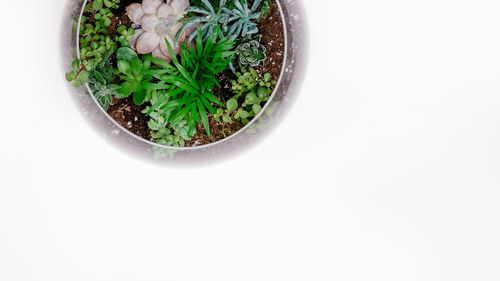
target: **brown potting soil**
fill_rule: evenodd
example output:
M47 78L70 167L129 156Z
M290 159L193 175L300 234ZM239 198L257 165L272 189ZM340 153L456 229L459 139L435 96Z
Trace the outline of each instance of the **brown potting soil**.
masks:
M278 80L281 73L284 56L284 51L285 41L283 29L283 24L280 11L277 5L271 5L270 12L266 18L261 20L258 24L259 32L262 36L261 44L265 46L267 50L267 58L263 67L254 67L262 78L265 73L270 73L273 80ZM133 101L132 96L120 100L114 99L113 104L109 107L107 111L109 115L125 128L138 136L147 140L152 140L148 124L149 118L141 112L147 105L137 106ZM218 123L211 114L209 115L210 133L210 137L202 126L197 125L197 133L190 141L186 141L186 146L191 147L203 145L215 142L228 137L234 134L245 126L239 122L225 123ZM231 81L237 78L229 69L217 75L220 87L214 87L214 93L221 101L225 102L234 95L231 91ZM122 0L118 10L123 13L112 19L112 23L108 30L109 34L115 34L118 26L123 25L130 27L132 23L128 18L125 11L125 7L131 3L140 2L139 0Z
M111 18L111 25L106 28L108 32L108 34L116 34L117 32L118 27L122 25L127 26L128 29L132 24L132 23L130 19L126 13L119 16L115 16Z
M135 104L132 98L125 98L123 99L114 99L113 104L109 106L107 111L109 115L125 128L138 136L147 140L151 140L150 130L148 126L149 118L145 116L145 114L140 112L146 107L144 105L140 106Z

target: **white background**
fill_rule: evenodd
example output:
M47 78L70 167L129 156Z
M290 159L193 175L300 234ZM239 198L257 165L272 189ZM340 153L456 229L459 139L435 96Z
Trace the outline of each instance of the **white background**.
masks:
M388 0L307 1L311 46L308 74L301 96L285 122L257 148L225 162L194 169L173 169L149 165L128 156L100 138L80 114L68 93L60 66L60 28L65 0L2 1L0 59L2 105L0 109L0 281L166 280L170 281L301 280L383 281L438 280L500 280L500 171L500 1L427 0L415 1Z

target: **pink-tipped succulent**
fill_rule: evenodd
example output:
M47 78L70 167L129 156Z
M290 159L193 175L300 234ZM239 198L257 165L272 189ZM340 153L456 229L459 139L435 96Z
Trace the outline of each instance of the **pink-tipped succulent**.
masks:
M178 21L184 16L186 8L190 5L188 0L167 0L167 4L162 0L143 0L142 4L136 3L130 5L126 8L128 16L135 24L140 26L140 29L136 30L134 36L130 39L131 47L139 54L147 54L151 53L153 57L169 62L171 61L171 56L166 43L165 38L173 48L175 55L179 52L180 48L179 44L185 40L186 33L191 31L183 32L177 41L178 42L174 42L175 37L182 24Z

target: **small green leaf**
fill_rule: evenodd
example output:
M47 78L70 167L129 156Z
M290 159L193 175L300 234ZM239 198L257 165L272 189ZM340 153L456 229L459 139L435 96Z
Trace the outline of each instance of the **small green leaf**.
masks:
M76 75L77 74L73 71L71 71L67 73L66 74L65 76L67 81L69 82L73 80L74 80L74 79Z
M95 0L93 4L93 8L94 10L98 10L102 9L103 5L103 1L101 0Z
M118 70L121 72L125 74L130 75L131 73L131 67L129 63L126 61L120 60L117 62Z
M266 73L265 75L264 73L264 80L265 82L269 82L271 78L271 74L270 73Z
M121 87L119 91L122 97L126 97L130 95L137 87L137 85L135 81L128 81L121 84Z
M268 93L266 88L262 87L259 87L257 93L259 98L264 98L267 94Z
M259 114L262 109L262 107L260 105L256 104L255 103L252 107L252 109L255 114L255 115Z
M227 105L228 111L233 111L237 108L238 104L236 100L232 98L227 101Z
M106 82L104 78L100 72L96 71L95 70L94 75L95 77L98 82L102 84L106 84Z
M135 105L142 105L144 103L146 95L146 91L144 90L134 93L133 97Z
M118 27L117 30L118 33L123 34L124 32L125 30L126 32L126 26L122 25Z
M141 74L143 70L143 64L141 60L137 58L135 58L130 61L131 70L134 75L137 76Z
M258 102L257 95L256 97L255 93L251 92L252 93L247 94L245 99L245 103L250 104L254 104Z
M79 82L80 81L82 83L86 83L90 81L90 73L88 71L84 70L78 75Z
M238 112L240 117L242 118L246 118L249 117L249 113L247 111L240 109Z
M80 69L80 61L78 60L74 60L72 63L72 67L74 71L79 71Z

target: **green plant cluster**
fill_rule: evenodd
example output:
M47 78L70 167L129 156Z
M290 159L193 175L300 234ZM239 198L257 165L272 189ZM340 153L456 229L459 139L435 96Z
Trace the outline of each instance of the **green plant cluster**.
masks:
M128 42L134 33L133 29L127 29L124 25L118 28L120 35L110 36L107 27L111 25L113 14L112 9L118 8L119 0L94 0L88 2L84 8L85 13L81 20L80 41L80 58L73 61L72 66L72 70L66 74L66 79L71 82L76 88L91 81L92 78L91 73L93 69L105 59L107 54L115 52L118 47L118 43L125 45L129 44Z
M141 112L145 114L149 114L150 119L148 123L148 126L151 131L151 135L157 143L168 146L179 147L185 147L185 141L190 140L196 133L196 129L189 131L188 122L185 118L173 126L169 126L168 121L165 117L164 112L158 107L151 112L151 106L148 106ZM157 104L159 101L159 97L166 95L165 90L153 90L151 93L151 98L150 100L151 104Z
M258 33L258 29L256 21L261 15L259 10L262 0L255 0L250 8L247 0L235 0L234 3L236 8L232 9L228 9L226 6L221 9L228 17L227 34L235 40L240 37L246 37L246 36Z
M220 0L219 5L214 7L213 1L205 0L200 0L202 4L192 3L192 5L185 10L191 15L179 30L176 36L176 41L185 29L195 24L201 24L201 30L204 40L216 32L215 27L220 25L222 27L219 31L225 36L229 36L232 42L242 37L258 33L258 29L256 21L263 15L260 11L262 0L255 0L250 7L247 0L236 0L230 1L230 6L227 0ZM191 41L195 38L196 34L192 34L189 39Z
M261 6L260 10L261 14L257 21L259 21L267 17L270 11L270 6L274 4L273 0L263 0ZM220 5L220 1L218 0L209 0L215 11L221 7ZM227 0L226 4L225 2L225 7L231 10L235 8L234 0ZM190 0L191 7L192 6L201 7L203 4L201 0ZM187 17L191 17L195 15L195 13L190 13ZM248 0L249 5L254 3L254 1L252 0Z
M151 91L156 89L156 90L164 88L159 85L152 82L153 78L148 72L151 66L151 61L149 60L142 61L136 53L131 49L127 47L121 47L117 52L117 65L118 69L116 74L118 74L122 82L120 85L119 93L122 98L127 97L133 94L133 99L136 104L140 105L149 100Z
M229 50L234 49L234 43L223 37L219 37L217 32L211 35L206 42L203 42L201 29L197 31L196 50L187 44L183 46L180 55L180 60L176 57L170 44L166 41L170 52L172 56L172 65L161 60L148 56L147 59L156 64L161 66L161 69L149 71L146 73L160 81L154 85L156 90L166 90L151 107L147 113L150 114L155 110L159 109L163 117L167 120L171 127L173 127L183 120L187 120L189 131L193 131L196 123L204 127L208 135L210 135L209 123L207 113L215 114L216 110L213 106L224 106L213 93L213 88L218 82L214 75L225 70L233 58L233 52Z
M238 79L232 81L232 90L235 95L226 102L227 110L218 109L215 118L218 122L222 121L228 123L232 122L234 120L239 120L245 125L249 122L250 118L257 116L262 111L262 103L269 101L272 86L276 84L276 80L271 80L272 78L271 73L266 73L263 78L259 78L257 71L250 67L248 70L244 69L236 74Z
M131 97L136 105L146 105L142 113L149 117L148 125L152 139L157 143L167 146L182 147L196 135L198 130L205 130L210 137L210 114L219 122L240 122L245 125L262 111L262 107L269 100L273 87L276 83L268 72L260 77L257 71L251 67L263 66L266 56L266 48L261 43L257 22L267 15L274 0L191 0L191 6L186 9L187 15L181 20L183 24L177 36L196 23L197 29L180 48L177 56L169 42L165 39L172 61L168 62L148 55L139 55L130 48L130 40L136 31L126 26L110 27L115 17L113 13L119 6L121 0L89 0L84 9L84 15L81 20L79 43L81 59L73 61L71 70L65 77L77 88L86 82L99 102L105 110L117 99ZM214 88L221 85L217 79L218 75L228 69L232 70L236 77L230 90L234 96L223 104L214 93ZM235 71L235 64L240 72Z

